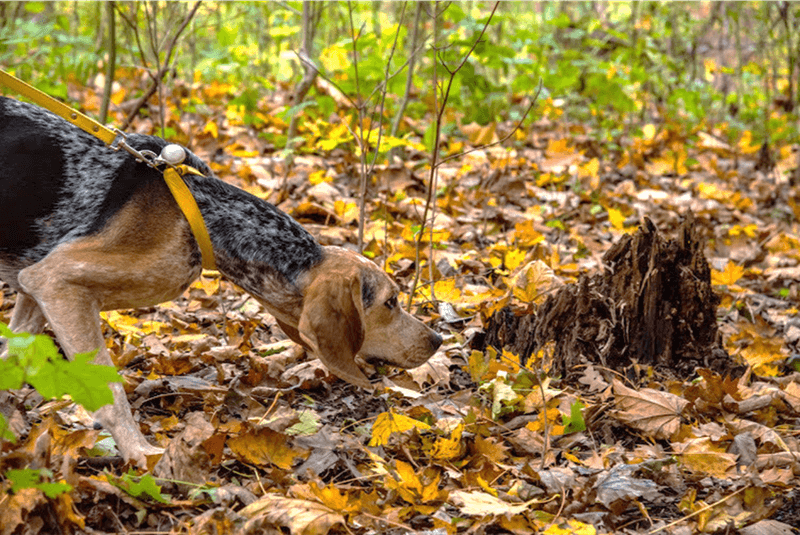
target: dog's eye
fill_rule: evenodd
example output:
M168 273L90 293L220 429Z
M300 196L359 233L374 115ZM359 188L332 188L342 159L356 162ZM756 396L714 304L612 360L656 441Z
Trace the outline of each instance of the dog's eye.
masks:
M393 296L385 302L385 306L389 309L391 310L395 308L398 305L397 296Z

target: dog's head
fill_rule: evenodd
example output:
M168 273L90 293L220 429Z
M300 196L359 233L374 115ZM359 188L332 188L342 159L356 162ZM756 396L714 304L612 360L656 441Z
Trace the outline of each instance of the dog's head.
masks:
M312 272L304 289L302 312L298 324L298 331L304 345L325 364L330 371L342 379L362 387L372 388L357 361L384 362L403 368L413 368L426 362L442 343L441 336L404 310L398 302L398 288L392 279L372 262L353 252L337 247L326 247L323 260Z

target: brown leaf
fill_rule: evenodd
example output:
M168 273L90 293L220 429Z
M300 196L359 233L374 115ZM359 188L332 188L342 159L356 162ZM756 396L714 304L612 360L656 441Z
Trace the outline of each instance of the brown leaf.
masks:
M253 520L250 521L263 521L289 529L292 535L326 535L332 527L338 524L344 524L344 517L326 506L316 502L285 497L277 494L269 494L244 508L238 513Z
M725 453L723 449L713 445L710 439L705 438L692 439L682 443L676 444L675 448L680 454L679 458L682 466L692 471L719 478L723 478L727 477L727 472L735 466L737 455Z
M637 391L626 387L616 380L612 383L617 407L616 416L618 420L657 439L668 439L680 429L680 414L689 402L675 395L650 389L644 389Z
M272 464L283 469L289 469L298 457L307 457L308 452L290 447L290 437L267 428L257 429L251 428L240 435L229 439L228 445L236 456L247 462L259 465Z

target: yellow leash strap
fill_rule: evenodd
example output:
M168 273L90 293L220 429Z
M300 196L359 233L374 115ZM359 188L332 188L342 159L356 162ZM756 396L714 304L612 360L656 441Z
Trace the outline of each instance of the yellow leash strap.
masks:
M175 166L168 166L163 172L165 181L181 210L189 223L202 255L203 268L209 270L216 270L213 248L206 226L195 199L189 190L181 175L188 173L204 176L197 170L184 164Z
M94 120L19 79L0 69L0 82L10 88L27 97L40 106L53 112L90 134L111 145L116 139L119 134Z
M182 176L188 173L204 176L200 171L186 165L173 165L163 160L154 161L126 144L124 132L113 130L101 124L93 119L61 102L1 69L0 70L0 83L23 95L42 107L49 110L109 145L114 150L124 149L132 154L139 160L157 169L157 163L167 163L163 173L164 179L181 210L189 223L202 254L203 269L216 270L212 244L204 221L196 201L183 180Z

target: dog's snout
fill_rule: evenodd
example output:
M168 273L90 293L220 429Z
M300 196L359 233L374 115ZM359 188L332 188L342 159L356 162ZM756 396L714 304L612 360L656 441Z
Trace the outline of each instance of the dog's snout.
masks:
M435 351L442 345L443 339L441 335L434 331L429 335L429 340L432 350Z

